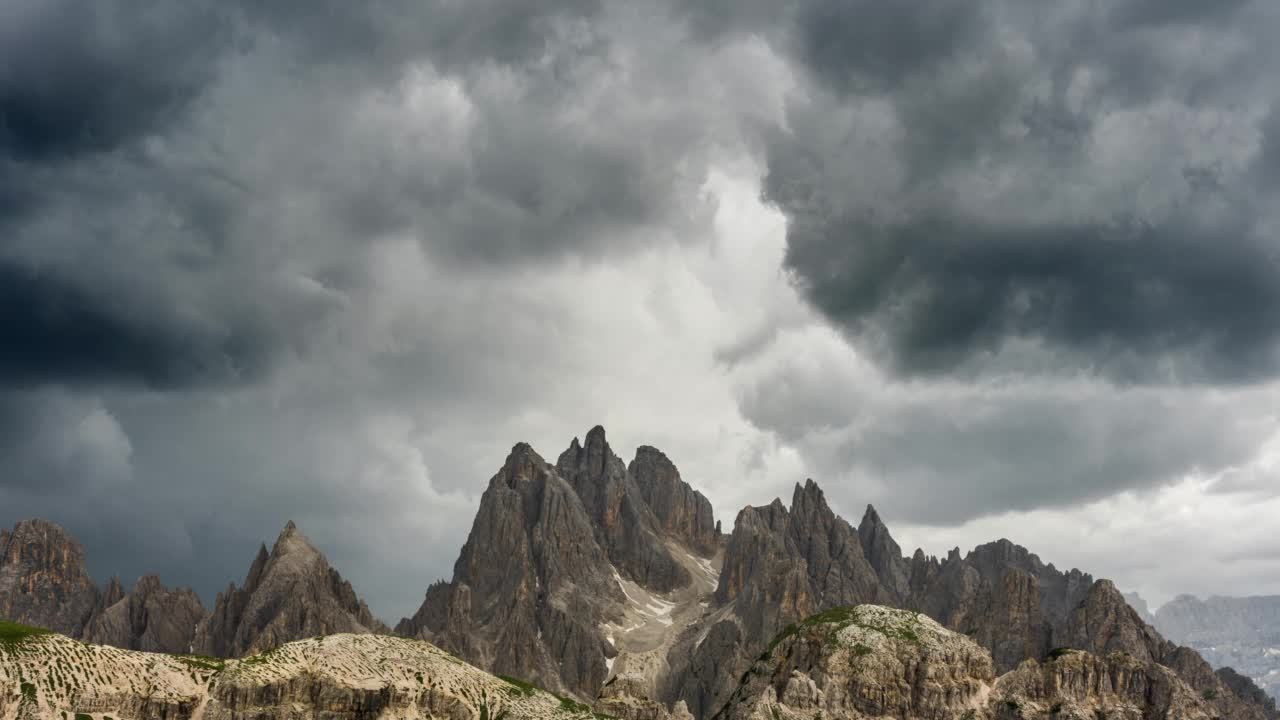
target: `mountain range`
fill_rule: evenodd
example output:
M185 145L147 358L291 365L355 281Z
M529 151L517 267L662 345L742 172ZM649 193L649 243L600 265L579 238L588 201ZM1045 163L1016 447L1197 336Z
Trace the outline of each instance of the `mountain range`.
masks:
M1203 599L1190 595L1179 595L1151 614L1141 596L1130 594L1128 599L1146 620L1168 638L1193 648L1215 667L1230 667L1252 681L1273 698L1280 697L1280 596L1229 597L1215 596Z
M831 658L805 650L806 665L766 666L780 639L792 637L814 617L858 606L895 610L894 622L924 623L943 648L964 648L935 657L912 646L890 648L892 672L909 690L921 669L966 657L962 685L973 692L1017 695L1028 709L1086 677L1077 700L1053 700L1068 710L1124 696L1145 714L1080 715L1084 717L1182 717L1169 708L1196 706L1185 717L1276 718L1275 707L1246 675L1212 667L1196 650L1168 641L1128 603L1111 581L1057 568L1005 539L937 559L918 550L906 557L875 509L869 506L856 527L833 512L817 482L797 483L790 502L743 508L725 535L709 501L684 481L674 463L656 448L640 447L629 463L616 455L598 426L550 462L526 444L516 444L481 496L476 518L450 579L429 586L419 611L395 624L395 634L441 650L493 674L518 679L609 714L639 720L689 715L699 720L745 712L736 706L776 709L775 720L821 706L847 717L875 717L871 706L843 698L824 669ZM0 534L0 616L84 641L137 651L243 658L318 636L356 637L391 633L292 522L269 549L262 545L242 584L221 592L208 613L191 590L169 590L155 577L144 577L126 594L116 579L100 590L87 575L82 546L52 523L32 519ZM768 672L775 697L785 696L796 672L816 683L808 704L761 701L765 688L743 689L755 674ZM919 717L1024 717L989 707L985 700L935 707ZM893 717L915 717L919 696L894 706Z

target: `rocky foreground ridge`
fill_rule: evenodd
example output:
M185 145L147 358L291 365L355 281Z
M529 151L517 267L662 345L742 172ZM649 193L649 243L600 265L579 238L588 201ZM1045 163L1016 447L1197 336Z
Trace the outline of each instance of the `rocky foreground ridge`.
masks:
M749 668L716 720L853 720L866 718L1004 720L1163 720L1207 720L1224 717L1212 703L1165 666L1118 651L1105 656L1065 649L1053 653L1042 662L1030 658L1008 673L997 675L991 653L970 638L948 630L922 613L867 605L829 610L785 629Z
M391 718L447 718L453 720L594 719L586 707L517 681L505 681L460 661L428 643L386 636L340 634L289 643L267 652L237 660L137 652L89 644L10 623L0 625L0 720L197 720L251 720Z
M682 704L672 714L656 704L618 692L606 692L593 708L518 680L493 676L423 641L379 635L338 634L296 641L239 660L139 652L88 644L25 626L0 622L0 720L251 720L391 718L595 720L690 720ZM921 613L870 605L830 610L787 627L746 670L716 720L834 720L874 718L909 720L1205 720L1228 717L1169 668L1119 651L1106 656L1062 649L1042 662L1026 660L1011 672L997 676L990 653L970 638L948 630Z

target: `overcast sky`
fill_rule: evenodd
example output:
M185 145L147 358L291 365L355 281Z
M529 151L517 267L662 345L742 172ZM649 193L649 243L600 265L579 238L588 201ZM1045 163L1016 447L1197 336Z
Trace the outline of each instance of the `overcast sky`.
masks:
M96 579L155 572L206 597L243 577L257 547L293 518L388 622L413 611L430 581L449 575L484 488L514 442L528 441L550 459L597 422L626 461L642 443L663 448L728 525L742 505L766 503L811 476L852 522L873 502L904 545L936 554L1006 536L1061 567L1079 566L1159 603L1177 593L1280 594L1280 44L1280 5L1270 0L912 0L380 0L0 1L0 525L36 515L61 522L85 542Z

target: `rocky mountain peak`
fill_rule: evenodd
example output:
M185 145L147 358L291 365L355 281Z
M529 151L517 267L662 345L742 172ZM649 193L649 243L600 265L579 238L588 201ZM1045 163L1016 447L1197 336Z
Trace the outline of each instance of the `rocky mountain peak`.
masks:
M73 636L78 637L99 603L99 591L87 573L83 545L56 524L45 520L34 519L18 522L11 531L0 530L0 616L20 623L43 627Z
M868 504L858 528L858 536L867 558L883 585L892 595L897 603L904 602L910 591L911 564L904 558L901 548L893 538L874 507Z
M549 471L547 463L529 444L521 442L513 446L499 471L490 479L490 487L500 484L510 488L515 488L521 484L538 480L545 473Z
M301 532L293 521L289 521L278 536L261 573L281 573L302 574L315 570L320 564L327 565L327 561L306 535ZM258 557L261 557L265 545L260 549ZM258 564L256 557L254 567Z
M640 446L627 469L637 486L641 496L656 519L659 532L704 556L713 555L718 548L719 534L710 501L683 481L675 464L662 451L650 446Z
M121 581L118 576L112 576L108 583L107 587L100 597L100 603L102 608L109 607L123 599L125 595Z
M583 446L577 449L572 445L559 456L554 471L572 487L592 521L595 538L619 572L647 588L663 592L688 584L693 580L684 566L675 559L663 541L665 527L646 500L646 493L627 467L608 445L603 427L597 425L588 432ZM645 486L655 499L673 487L674 480L661 478L656 474L646 475Z
M247 574L243 588L237 589L234 584L217 596L214 609L198 626L192 644L198 653L216 656L239 656L271 648L296 639L340 632L363 633L390 631L385 625L373 617L366 605L307 537L290 521L281 532L269 554L262 544Z
M88 642L150 652L183 653L190 652L197 624L205 617L205 610L198 596L190 588L167 589L156 575L145 575L139 579L129 593L113 601L105 602L103 610L96 615L86 629L84 639ZM120 590L118 580L114 580L104 597L108 599Z

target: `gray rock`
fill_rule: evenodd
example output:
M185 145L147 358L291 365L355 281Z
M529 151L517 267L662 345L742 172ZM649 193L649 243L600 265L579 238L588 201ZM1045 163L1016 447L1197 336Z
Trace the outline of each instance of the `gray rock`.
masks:
M56 524L44 520L34 519L18 522L12 531L0 530L0 616L20 623L46 628L74 637L80 636L95 610L100 606L99 590L87 573L83 546Z
M891 535L874 507L869 504L859 525L858 530L859 539L868 561L877 574L883 587L892 594L896 603L903 603L910 593L910 580L911 572L910 563L904 558L900 547Z
M676 466L658 449L648 446L640 446L627 470L634 480L642 497L656 518L657 528L662 535L675 540L701 555L713 555L718 548L720 540L719 530L710 501L683 481Z
M87 642L150 652L181 653L191 652L197 624L205 618L206 612L197 595L187 587L169 591L155 575L148 575L139 579L130 593L105 607L103 611L97 614L86 629L83 638ZM120 591L119 580L114 577L104 597L115 597Z
M624 601L605 550L598 541L596 526L577 491L527 444L517 444L483 495L474 524L455 566L452 582L432 585L418 613L396 625L399 633L426 639L484 669L585 698L594 698L606 679L606 643L599 629L612 607ZM607 465L607 447L596 446L584 465L600 470ZM604 507L620 486L616 481L592 497Z
M661 524L646 501L640 486L608 445L603 427L595 426L586 436L585 444L580 445L576 437L558 459L555 471L573 487L590 519L597 541L619 572L647 588L664 593L692 582L689 573L673 556L662 540ZM652 494L658 494L657 481L650 476Z
M390 629L372 616L365 604L291 520L281 532L269 555L264 545L260 549L241 588L232 585L217 597L213 611L197 628L193 644L196 653L209 656L236 657L269 649L294 640L338 633L387 633Z
M777 500L765 507L749 507L740 512L726 546L724 563L715 597L718 606L732 606L732 620L722 621L692 652L679 645L668 659L674 680L668 683L668 701L684 700L697 718L715 712L730 693L738 677L781 629L818 611L834 607L864 603L893 602L895 593L885 588L867 558L856 530L832 511L818 485L811 480L795 487L790 510ZM727 623L731 622L739 629L736 633Z

